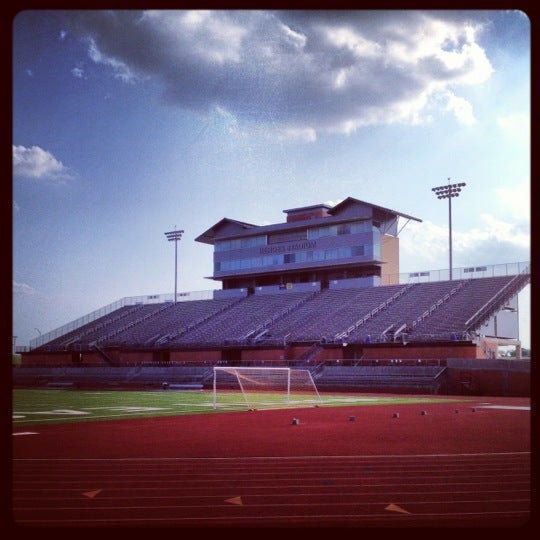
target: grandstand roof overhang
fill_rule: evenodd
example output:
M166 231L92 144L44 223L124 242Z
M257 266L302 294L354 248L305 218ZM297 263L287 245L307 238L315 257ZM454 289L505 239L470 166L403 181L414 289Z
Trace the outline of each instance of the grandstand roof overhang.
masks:
M222 234L226 235L227 237L231 236L242 235L254 228L259 229L258 225L255 225L227 218L223 218L218 222L196 238L195 241L210 244L214 244L215 237Z
M366 202L350 197L332 207L325 205L316 205L300 208L285 210L286 213L319 208L325 208L327 216L269 225L259 226L227 218L222 219L199 236L195 238L196 241L213 245L217 239L228 239L269 233L284 230L291 230L295 228L303 228L310 226L324 225L362 219L371 219L382 222L396 221L399 217L419 222L423 221L419 218Z
M372 209L372 217L376 219L392 219L396 217L401 217L419 222L422 222L422 219L416 217L383 207L362 201L352 197L348 197L329 210L328 213L333 215L342 213L345 209L353 206L362 207L367 207Z

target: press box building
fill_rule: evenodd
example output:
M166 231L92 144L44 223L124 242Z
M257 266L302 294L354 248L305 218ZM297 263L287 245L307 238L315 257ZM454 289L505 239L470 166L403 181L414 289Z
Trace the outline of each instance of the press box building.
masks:
M239 294L272 293L286 289L299 290L387 285L398 284L399 275L399 246L400 218L421 222L421 219L349 197L334 206L321 204L284 210L287 217L284 223L259 226L227 218L221 220L197 237L196 241L214 246L212 279L222 283L222 289L214 291L216 298Z

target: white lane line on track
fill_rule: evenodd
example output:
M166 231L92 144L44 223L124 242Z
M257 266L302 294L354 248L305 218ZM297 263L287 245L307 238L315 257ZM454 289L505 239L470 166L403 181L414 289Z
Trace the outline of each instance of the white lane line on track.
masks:
M496 405L481 405L477 406L477 408L488 409L497 409L516 410L526 410L530 411L532 407L528 406L514 406L502 405L498 405L494 404Z

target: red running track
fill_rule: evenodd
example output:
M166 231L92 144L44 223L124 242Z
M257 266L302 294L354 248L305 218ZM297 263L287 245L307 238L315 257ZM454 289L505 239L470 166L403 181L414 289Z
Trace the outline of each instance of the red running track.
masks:
M93 528L143 527L162 528L361 528L518 528L523 535L531 526L531 444L530 399L526 398L463 398L462 402L260 411L56 425L16 429L13 438L13 525L16 530L28 527Z

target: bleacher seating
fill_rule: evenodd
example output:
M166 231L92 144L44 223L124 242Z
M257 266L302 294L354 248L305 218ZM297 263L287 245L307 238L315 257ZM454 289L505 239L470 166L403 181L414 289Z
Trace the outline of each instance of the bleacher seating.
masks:
M428 310L446 295L459 286L461 282L451 281L444 281L421 284L413 284L399 300L389 305L356 329L347 336L347 342L366 342L370 337L372 342L385 342L393 339L393 331L397 330L404 325L410 325L413 320Z
M28 367L13 370L13 385L24 387L44 387L65 388L72 387L81 388L108 387L125 388L136 387L173 388L177 387L188 388L202 388L204 383L212 374L212 368L203 366L184 367L172 366L163 367L151 366L101 367L90 366L76 367Z
M444 383L443 376L446 368L438 366L397 366L326 366L316 374L315 382L320 390L341 390L356 391L375 390L381 392L391 392L395 391L411 393L437 394Z
M385 343L421 344L419 349L431 348L427 342L442 342L436 346L453 350L450 341L472 341L488 320L502 309L529 282L530 274L526 272L519 275L368 287L290 290L213 299L128 305L109 312L40 345L25 358L22 366L13 368L13 386L58 389L89 388L184 390L212 389L214 365L240 362L244 365L303 367L310 370L320 391L337 391L442 394L453 379L447 370L447 357L437 355L415 359L364 358L367 343L377 344L375 350ZM251 350L261 348L250 358ZM73 322L79 324L87 319L83 318ZM337 350L337 357L328 357Z
M113 346L137 348L165 348L175 349L210 346L287 344L297 342L321 343L346 341L350 343L381 342L396 340L400 335L409 340L450 339L452 335L462 335L474 329L467 325L475 314L481 314L485 319L494 313L483 312L516 276L485 278L344 289L327 289L317 292L287 292L272 294L254 294L246 297L130 306L123 307L42 345L40 349L44 351L86 350L96 347L103 349ZM477 328L484 321L474 319Z
M103 339L98 339L99 345L128 343L132 346L141 346L154 344L163 338L166 342L169 335L187 330L189 326L207 320L225 310L234 303L235 299L221 299L217 300L197 300L186 302L171 303L162 305L162 309L153 310L143 322L123 329L113 335L107 336Z
M286 316L290 311L308 302L314 293L301 292L297 293L289 292L283 294L261 295L251 295L232 305L228 309L221 312L206 321L204 325L199 325L191 330L178 336L170 342L174 345L189 345L207 343L211 345L229 343L242 342L250 338L258 327L262 330L265 325L271 326L274 321Z
M133 306L124 306L107 315L94 320L46 343L45 347L51 350L61 350L75 343L88 342L92 340L93 336L101 336L108 332L114 332L115 328L119 328L123 325L128 325L142 317L145 313L157 308L153 305L145 305L142 304Z
M293 341L305 341L332 340L335 334L345 329L353 322L392 297L397 292L405 288L402 284L393 286L352 289L326 289L311 300L292 312L269 328L269 333L273 339Z
M409 339L419 339L426 340L443 336L450 340L453 334L462 337L467 331L466 322L482 307L509 283L514 276L503 276L490 278L480 278L468 281L461 294L455 294L446 302L430 313L430 315L412 328Z

